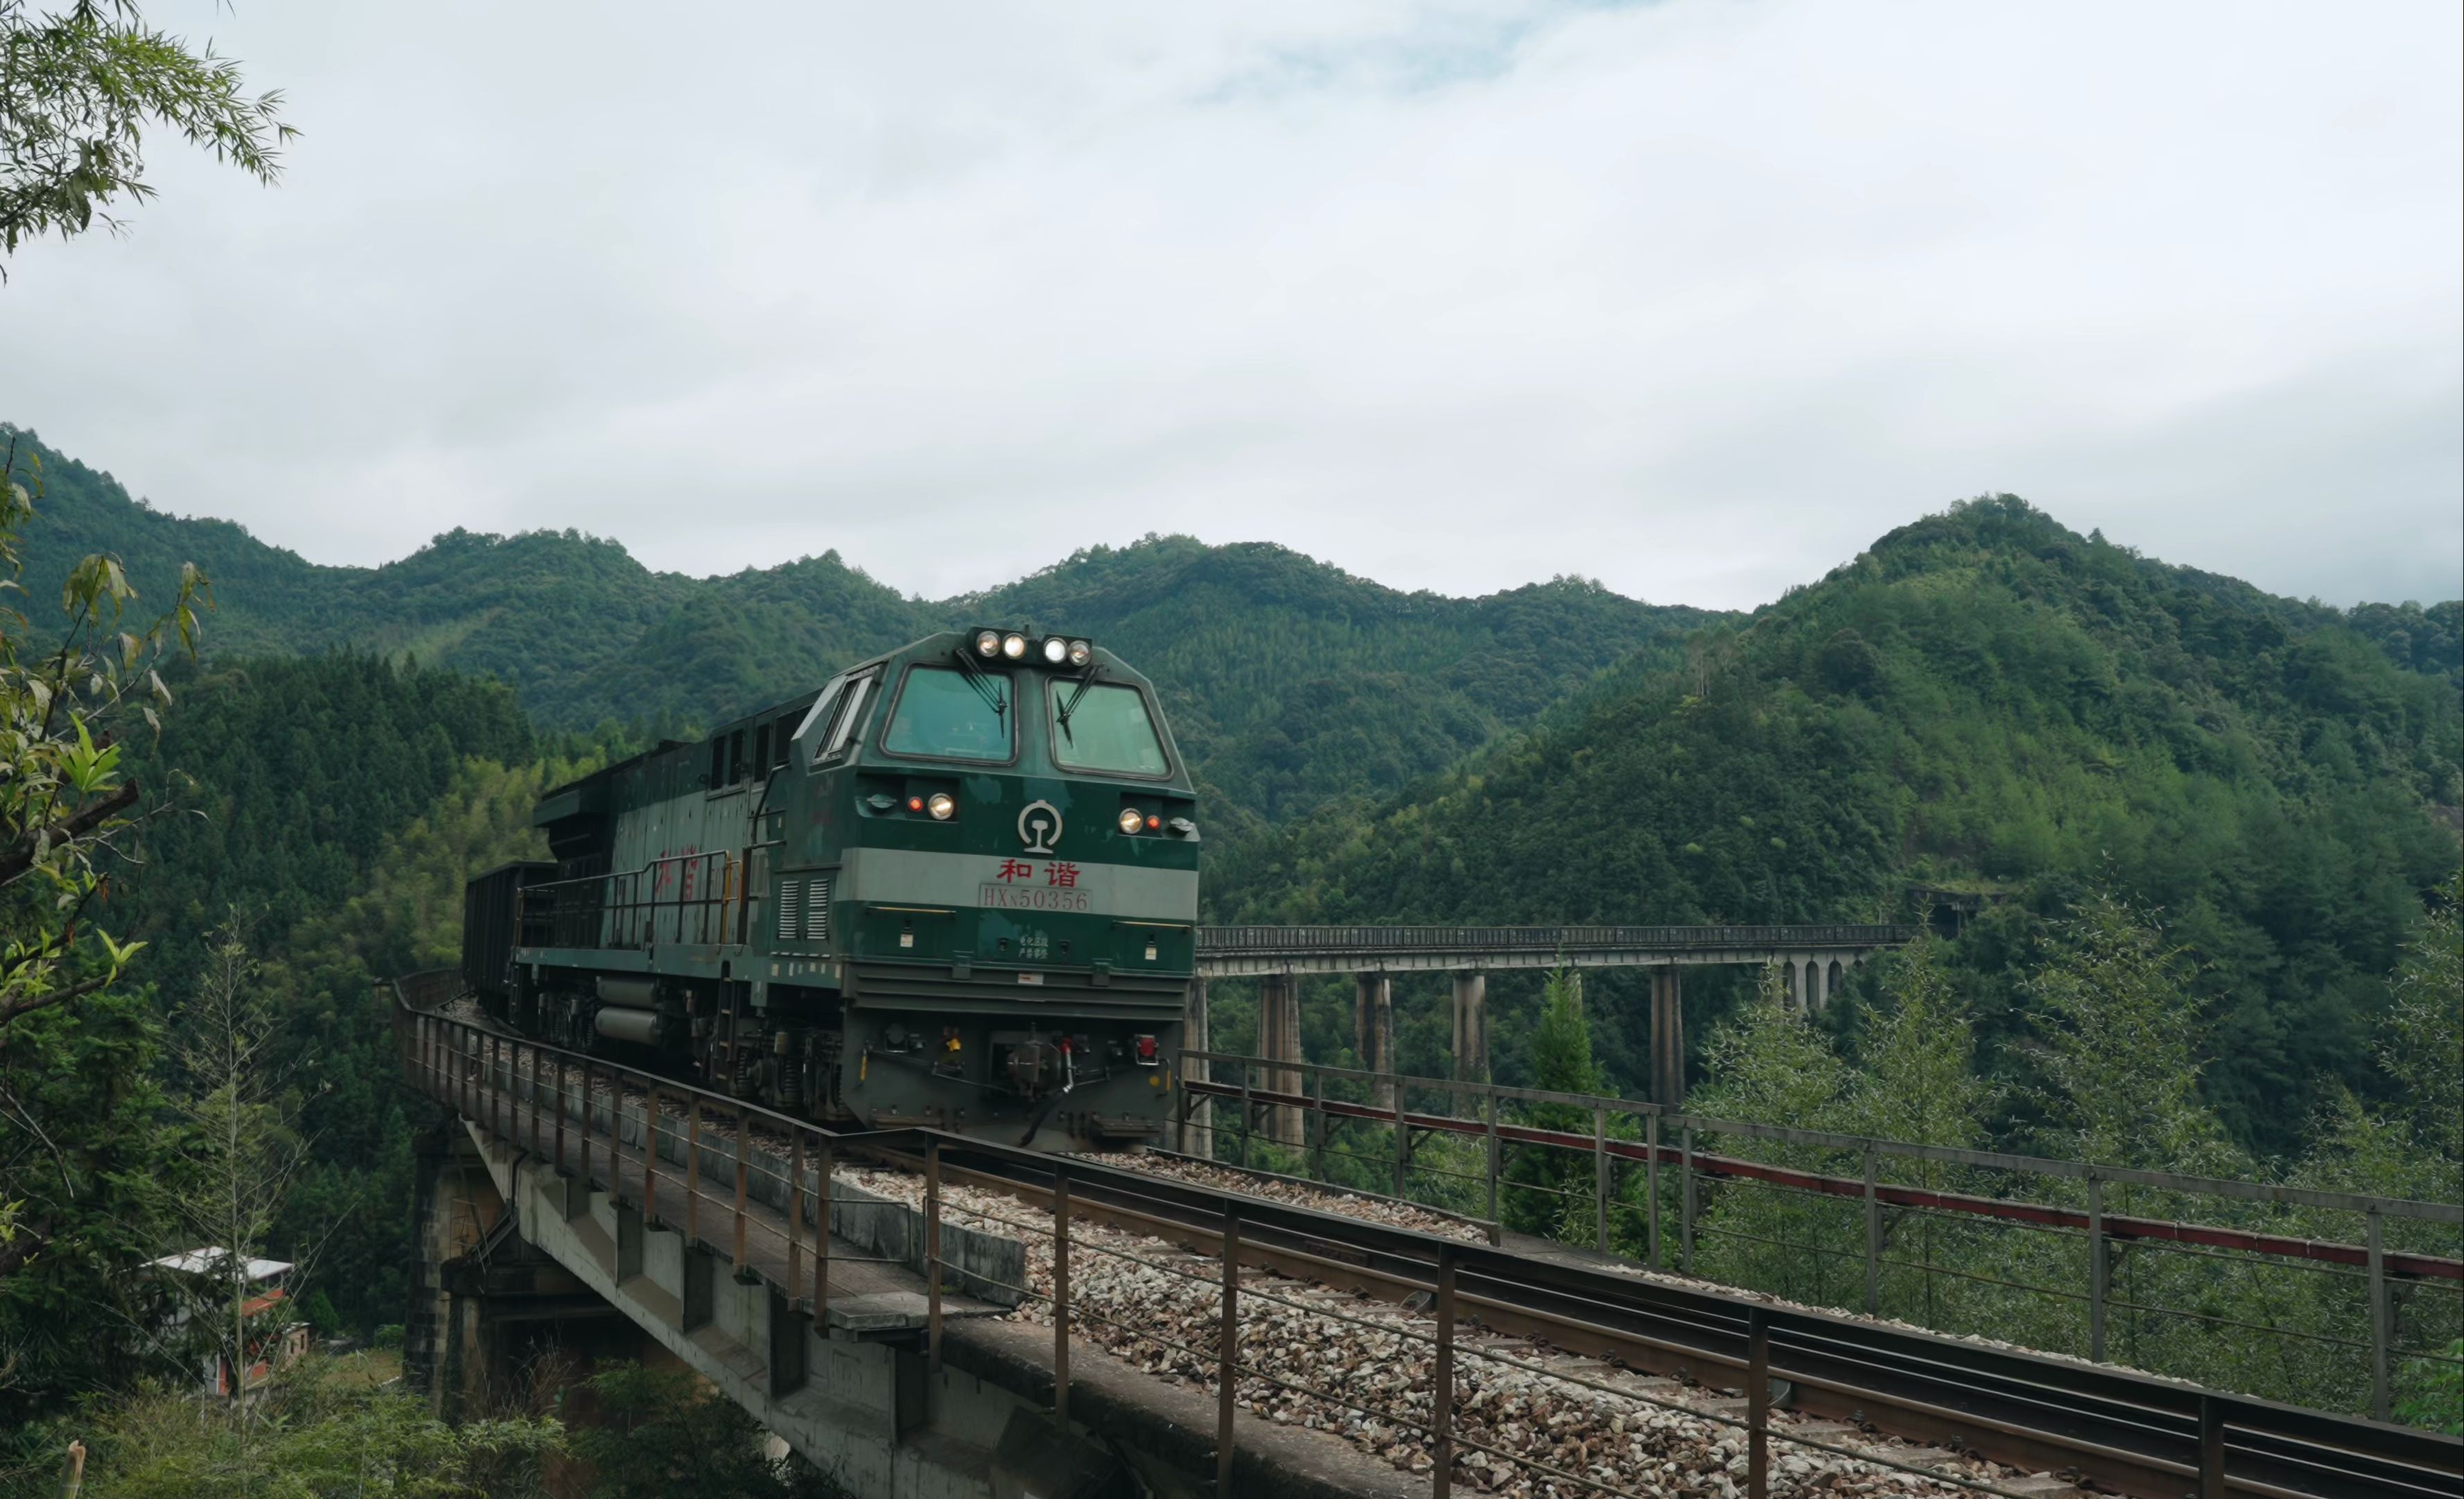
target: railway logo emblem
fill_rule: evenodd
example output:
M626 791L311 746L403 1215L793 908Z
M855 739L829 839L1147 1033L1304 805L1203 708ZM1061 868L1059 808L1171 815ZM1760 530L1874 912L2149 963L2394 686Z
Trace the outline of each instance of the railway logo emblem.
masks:
M1049 802L1039 800L1028 805L1022 810L1018 822L1018 829L1026 852L1048 854L1056 851L1052 843L1060 836L1064 825L1062 815Z

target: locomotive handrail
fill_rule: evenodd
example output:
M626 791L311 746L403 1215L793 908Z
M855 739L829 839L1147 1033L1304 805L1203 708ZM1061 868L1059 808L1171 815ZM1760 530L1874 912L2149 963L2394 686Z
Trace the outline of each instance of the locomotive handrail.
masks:
M741 883L743 857L737 850L722 849L655 856L636 868L525 885L519 890L517 910L527 940L534 894L545 895L550 909L543 915L552 927L562 917L593 923L605 915L615 919L605 935L595 930L580 940L552 931L545 945L625 948L640 945L645 914L654 940L658 910L671 904L676 913L676 940L685 940L685 911L692 907L700 916L698 937L711 941L711 910L717 908L720 939L742 941L751 901ZM646 898L639 893L641 883L668 864L688 867L671 900L660 895L655 878ZM691 865L708 866L714 860L719 861L698 895L692 893ZM586 910L567 904L568 896L584 892L597 897Z

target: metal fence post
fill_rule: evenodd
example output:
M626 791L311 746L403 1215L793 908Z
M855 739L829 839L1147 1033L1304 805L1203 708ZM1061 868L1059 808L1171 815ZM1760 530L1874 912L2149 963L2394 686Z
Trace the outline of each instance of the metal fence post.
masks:
M1221 1243L1223 1273L1220 1316L1219 1350L1219 1394L1216 1499L1230 1499L1232 1488L1233 1435L1238 1356L1238 1266L1240 1227L1238 1205L1226 1205Z
M1603 1254L1609 1253L1609 1210L1610 1166L1606 1149L1606 1110L1595 1106L1594 1138L1596 1249Z
M1398 1078L1393 1082L1394 1116L1394 1174L1393 1194L1398 1201L1406 1198L1410 1148L1409 1129L1404 1107L1404 1090Z
M553 1145L557 1168L561 1173L564 1168L563 1158L566 1129L566 1107L568 1077L568 1064L565 1055L560 1050L556 1060L556 1110L553 1133Z
M1452 1411L1456 1295L1455 1251L1451 1245L1440 1245L1437 1256L1434 1312L1437 1319L1433 1393L1432 1493L1435 1499L1449 1499L1452 1463Z
M1865 1226L1865 1304L1868 1316L1879 1315L1881 1227L1878 1190L1878 1157L1874 1143L1868 1141L1863 1157Z
M499 1136L503 1135L504 1098L497 1080L502 1051L502 1039L490 1032L483 1049L484 1086L487 1095L487 1116L490 1133Z
M1251 1157L1250 1140L1254 1113L1252 1069L1244 1063L1243 1069L1242 1096L1242 1116L1239 1164L1244 1169L1248 1168Z
M736 1112L734 1223L732 1241L732 1263L737 1276L742 1279L750 1274L746 1254L749 1157L751 1138L750 1117L740 1106Z
M1182 1070L1180 1085L1175 1089L1173 1108L1175 1124L1174 1135L1175 1148L1185 1154L1198 1154L1191 1149L1193 1141L1190 1126L1194 1095L1188 1086L1188 1059L1185 1052L1177 1058Z
M817 1331L826 1339L829 1292L827 1275L829 1264L833 1190L834 1152L827 1139L821 1141L816 1172L816 1190L814 1249L814 1315Z
M1681 1152L1681 1229L1680 1267L1683 1273L1691 1274L1693 1269L1694 1223L1696 1202L1693 1161L1694 1150L1692 1126L1688 1125L1682 1130Z
M646 1220L655 1221L658 1217L655 1203L656 1123L658 1109L658 1091L655 1084L651 1084L645 1091L645 1109L643 1191L642 1211ZM620 1082L616 1107L621 1112L621 1086Z
M1660 1118L1656 1112L1645 1117L1646 1144L1646 1243L1648 1262L1656 1269L1661 1268L1660 1171Z
M2200 1448L2198 1482L2198 1499L2226 1499L2225 1456L2225 1437L2222 1406L2212 1396L2201 1395L2198 1411Z
M1486 1090L1486 1217L1492 1223L1499 1221L1500 1205L1499 1201L1502 1148L1499 1127L1500 1099L1495 1086L1491 1083Z
M1309 1075L1313 1097L1312 1101L1313 1116L1309 1122L1313 1125L1309 1172L1313 1179L1323 1181L1325 1178L1325 1156L1329 1120L1325 1107L1326 1079L1323 1072L1312 1070Z
M1069 1189L1065 1166L1055 1159L1053 1193L1054 1416L1056 1428L1067 1430L1069 1385L1068 1350L1069 1325Z
M940 1145L936 1139L927 1144L925 1179L928 1299L928 1369L936 1378L942 1368L942 1292L940 1187Z
M2088 1176L2089 1336L2089 1357L2099 1363L2105 1359L2106 1331L2106 1306L2109 1290L2109 1267L2103 1224L2101 1179L2091 1170Z
M698 1245L699 1159L702 1126L700 1097L697 1092L688 1099L688 1126L686 1149L685 1185L687 1194L685 1213L687 1242L689 1245Z
M590 1149L593 1101L591 1066L585 1057L581 1066L580 1174L587 1190L591 1179ZM611 1195L616 1190L615 1173L611 1165Z
M1749 1426L1749 1499L1768 1499L1770 1399L1768 1313L1757 1305L1749 1310L1748 1422Z
M787 1277L788 1294L793 1297L795 1285L802 1279L801 1238L804 1200L803 1178L805 1159L804 1131L798 1129L793 1134L788 1179L787 1210Z
M2389 1356L2389 1306L2385 1269L2382 1214L2374 1204L2366 1214L2367 1291L2369 1306L2372 1409L2375 1418L2381 1421L2390 1420L2391 1404Z

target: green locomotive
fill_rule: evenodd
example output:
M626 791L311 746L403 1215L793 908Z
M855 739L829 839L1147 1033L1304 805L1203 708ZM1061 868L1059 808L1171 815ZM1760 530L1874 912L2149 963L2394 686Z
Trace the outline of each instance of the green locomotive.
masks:
M466 897L465 975L485 1006L517 1028L559 1044L659 1063L783 1112L879 1128L924 1124L1049 1146L1123 1145L1160 1135L1194 954L1199 833L1192 786L1148 680L1089 641L1006 628L942 632L848 669L816 691L722 727L700 744L671 743L548 792L535 810L555 862L510 865L472 880Z

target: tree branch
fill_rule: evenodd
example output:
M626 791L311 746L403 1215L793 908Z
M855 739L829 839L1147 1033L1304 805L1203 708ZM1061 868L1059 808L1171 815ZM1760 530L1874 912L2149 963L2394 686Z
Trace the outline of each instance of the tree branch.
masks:
M0 1028L4 1028L21 1017L94 993L110 983L113 976L101 974L64 988L26 998L0 1008Z
M74 814L60 826L60 831L72 839L83 835L110 817L135 804L140 794L139 784L133 780L126 783L115 794ZM13 883L33 868L35 856L32 841L25 841L13 851L0 858L0 888Z

